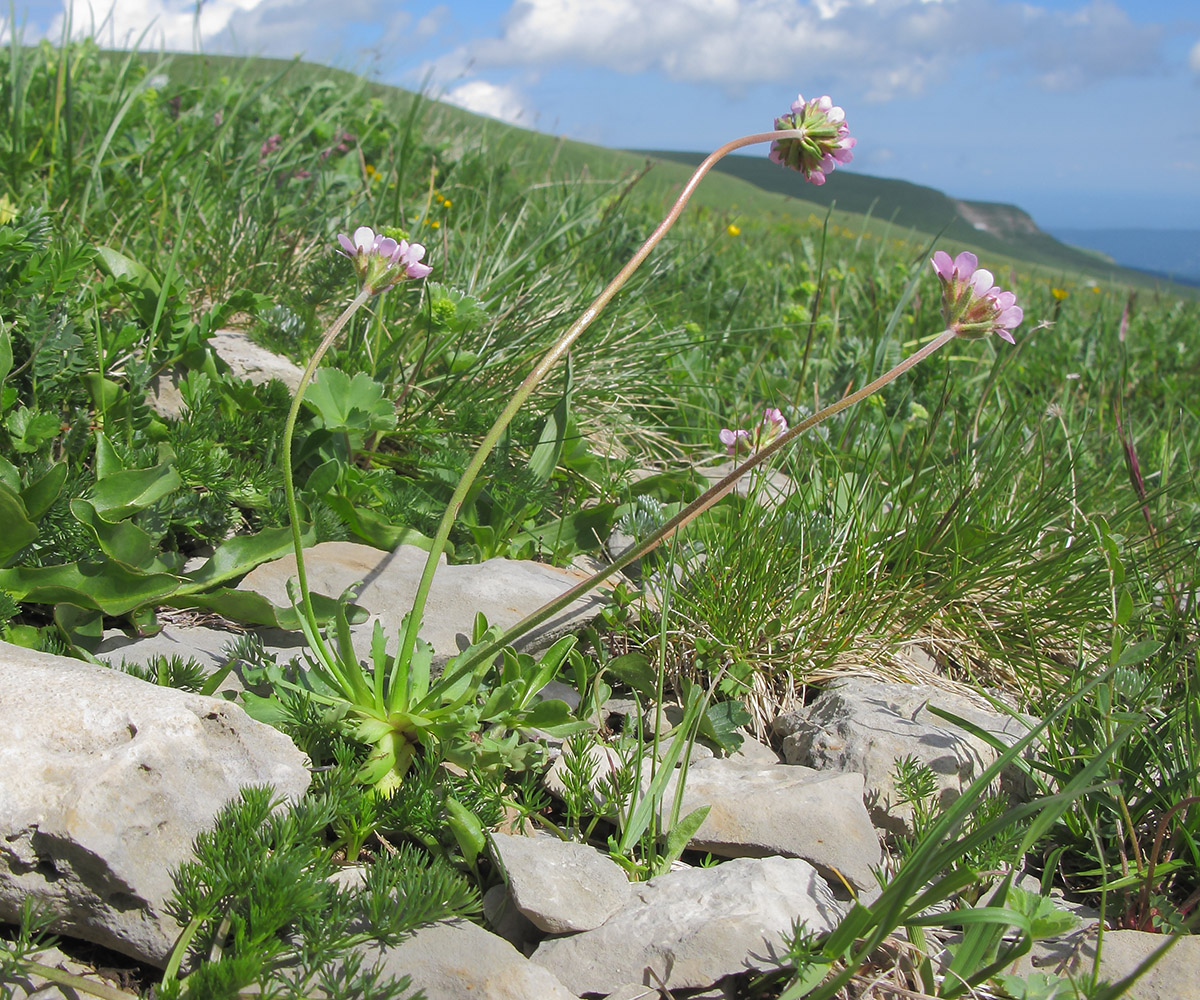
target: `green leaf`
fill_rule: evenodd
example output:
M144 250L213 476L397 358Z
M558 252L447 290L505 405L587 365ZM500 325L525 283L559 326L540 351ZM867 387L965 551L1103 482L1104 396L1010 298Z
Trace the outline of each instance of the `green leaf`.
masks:
M257 593L228 587L206 592L182 592L168 596L159 602L176 608L203 608L240 622L277 627L293 631L300 627L300 620L295 610L287 607L278 607ZM314 611L320 624L327 624L334 619L337 601L314 592L311 596ZM347 614L351 623L357 624L367 620L368 612L359 606L350 605Z
M93 488L90 500L98 515L105 520L112 522L128 517L150 506L182 485L179 475L170 465L161 465L148 469L134 469L115 472L97 481Z
M1115 667L1132 666L1140 663L1154 655L1162 648L1162 643L1151 640L1146 640L1134 644L1123 651L1113 665Z
M186 593L192 590L214 586L243 575L262 563L284 556L294 549L290 527L270 527L251 535L236 536L220 544L206 562L185 577L186 582L179 592ZM304 541L311 541L316 537L310 525Z
M383 396L383 386L364 372L357 373L352 379L343 372L334 368L324 368L319 371L309 387L304 403L319 414L326 431L367 431L392 429L396 424L396 414L392 402Z
M571 359L568 353L565 371L565 384L563 393L545 418L539 432L538 441L531 453L528 462L528 467L535 477L544 482L550 479L558 465L563 449L566 429L568 425L570 413L570 398L573 386L573 380Z
M54 619L56 624L72 645L89 653L94 653L103 638L103 613L94 609L87 609L63 602L54 607Z
M102 413L112 410L120 401L127 391L121 384L104 377L99 372L90 372L80 376L87 390L95 408Z
M697 832L711 810L711 805L704 805L694 810L673 826L666 836L663 851L656 864L656 873L661 874L670 870L671 866L680 856Z
M304 489L318 496L323 496L335 486L341 474L343 464L336 459L329 459L312 471L305 484Z
M109 275L120 280L129 281L151 291L157 296L160 288L158 281L146 267L135 260L107 246L96 247L96 260L100 269Z
M70 502L70 508L77 521L89 528L101 551L115 561L130 569L143 573L169 572L159 559L160 552L158 541L144 530L130 521L109 522L101 518L90 500L76 499Z
M47 604L70 603L86 609L97 609L112 615L123 615L146 604L164 603L180 584L175 576L163 573L145 574L129 570L113 559L42 567L19 567L0 570L0 588L7 590L18 600Z
M581 510L567 516L549 521L536 527L515 533L512 538L512 545L528 543L542 546L552 552L595 549L607 538L620 511L620 505L613 503L605 503Z
M453 797L447 797L445 804L449 827L469 866L474 866L478 856L486 846L486 836L482 822L474 813Z
M733 700L711 704L699 720L698 735L714 743L727 754L735 752L743 743L744 737L737 730L751 722L752 718L740 702Z
M409 526L391 524L372 511L358 507L342 496L330 495L325 497L326 501L342 519L349 529L374 547L388 551L393 551L402 544L410 544L428 551L432 546L432 539ZM446 550L448 555L453 555L453 547L448 545Z
M653 699L657 692L657 675L644 654L634 652L622 655L610 661L606 666L606 670L633 689L645 699Z
M14 493L20 493L21 489L21 479L19 470L7 459L0 454L0 485L6 486Z
M577 719L566 702L556 699L547 699L532 706L524 715L520 721L520 728L537 729L557 738L562 738L596 728L591 723Z
M12 439L12 447L15 452L28 454L37 451L42 444L59 434L60 418L57 413L37 411L21 406L6 417L5 425Z
M11 341L11 336L6 325L0 323L0 386L5 380L13 367L13 355Z
M68 467L65 462L58 462L34 482L21 491L21 499L24 504L28 517L35 522L41 518L57 498L67 477Z
M0 523L5 527L0 536L0 566L4 563L36 538L37 529L34 523L28 518L25 506L20 496L6 485L0 484Z
M101 481L114 473L124 470L124 466L105 432L97 432L96 437L94 464L95 478Z
M1003 988L1006 994L1015 1000L1051 1000L1072 996L1076 993L1070 979L1042 972L1032 972L1026 976L1021 976L1001 973L993 977L997 984Z
M1116 626L1122 626L1126 624L1132 616L1134 608L1132 596L1127 588L1123 587L1119 591L1115 622Z

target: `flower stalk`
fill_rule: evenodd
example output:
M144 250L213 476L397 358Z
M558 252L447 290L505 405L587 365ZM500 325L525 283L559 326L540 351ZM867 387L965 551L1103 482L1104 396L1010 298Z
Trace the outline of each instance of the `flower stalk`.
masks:
M440 556L448 540L451 529L471 488L490 454L513 418L538 386L623 286L676 222L702 179L722 157L747 146L790 139L802 142L807 136L805 130L789 128L757 133L734 139L721 146L699 164L662 221L618 273L552 346L519 386L482 440L459 480L436 531L405 627L399 654L402 658L411 656Z
M699 497L681 510L658 529L611 564L512 626L489 645L472 652L470 662L493 656L501 649L529 630L543 623L555 614L628 565L650 552L732 491L739 480L808 430L879 390L927 358L959 335L954 329L946 329L918 350L872 382L818 411L765 444Z

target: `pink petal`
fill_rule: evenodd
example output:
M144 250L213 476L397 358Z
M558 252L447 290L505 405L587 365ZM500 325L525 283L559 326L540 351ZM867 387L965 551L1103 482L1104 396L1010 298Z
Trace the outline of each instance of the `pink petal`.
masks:
M977 295L984 296L994 287L994 278L991 272L986 269L977 269L971 277L969 283Z
M1007 308L999 315L997 322L999 325L1007 329L1011 329L1017 326L1023 321L1024 315L1022 308L1014 305Z
M338 240L343 249L338 250L339 253L352 258L357 256L358 249L348 235L344 234L338 234Z
M942 250L937 250L931 259L931 263L936 273L939 277L948 281L952 278L954 264L948 253Z
M358 250L364 252L369 252L373 247L376 237L374 232L370 227L362 226L355 230L353 237L353 241Z
M978 258L972 253L965 251L957 255L954 259L954 271L961 280L965 281L969 280L976 269L978 265Z

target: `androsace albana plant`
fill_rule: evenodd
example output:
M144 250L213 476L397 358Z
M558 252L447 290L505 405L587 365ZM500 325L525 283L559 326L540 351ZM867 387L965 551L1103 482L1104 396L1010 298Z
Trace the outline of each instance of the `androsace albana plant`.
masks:
M433 688L429 686L429 653L417 636L438 561L469 491L512 419L543 380L674 225L703 176L726 154L753 144L771 142L771 158L819 185L836 166L850 161L854 144L843 111L826 96L806 101L801 94L770 132L756 133L725 143L701 163L655 230L583 313L568 327L518 387L480 443L452 495L438 527L394 656L387 654L383 637L377 631L373 647L374 670L368 675L358 663L344 616L338 616L336 649L325 642L312 609L304 568L299 514L291 478L291 438L303 394L320 361L352 315L372 297L405 280L421 279L430 272L422 245L365 227L339 237L340 252L352 259L363 287L326 333L300 380L285 429L282 460L297 564L298 597L306 636L313 648L312 665L325 690L315 693L344 710L347 725L374 748L361 777L384 792L399 787L418 744L444 746L447 737L479 721L474 705L494 657L530 629L652 549L729 493L737 480L818 423L875 392L957 337L976 338L994 332L1008 339L1023 317L1013 294L995 287L990 272L977 267L976 257L964 252L953 260L940 250L931 261L941 284L946 330L876 380L788 429L779 410L769 409L756 432L723 432L722 441L734 451L744 442L753 452L729 474L614 563L501 634L498 629L477 628L473 647L453 659ZM540 667L530 658L527 675L518 670L507 679L520 694L499 699L506 709L492 718L499 725L530 713L531 679L553 676L549 661L561 662L571 648L569 640L554 649ZM578 726L556 705L541 722L565 732Z

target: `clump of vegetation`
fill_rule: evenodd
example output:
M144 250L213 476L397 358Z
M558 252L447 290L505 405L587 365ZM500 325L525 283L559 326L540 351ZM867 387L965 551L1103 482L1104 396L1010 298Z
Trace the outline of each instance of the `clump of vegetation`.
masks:
M668 775L698 740L724 753L795 695L847 669L896 670L891 654L919 634L938 646L940 671L955 682L1001 689L1044 722L946 810L935 805L919 768L902 764L901 784L919 819L871 907L857 906L826 940L794 934L791 972L748 986L750 996L830 996L862 979L898 931L913 949L893 971L901 988L949 998L977 988L1046 996L1063 984L1019 982L1003 971L1022 950L1063 925L1046 901L1011 884L1020 869L1103 908L1110 925L1192 934L1200 922L1200 702L1196 690L1198 504L1191 443L1197 436L1196 301L1017 266L1006 292L965 252L952 260L923 236L745 191L737 217L703 194L616 295L601 290L655 227L677 174L596 152L583 185L577 158L408 94L384 94L316 68L110 54L88 42L8 48L0 95L0 638L91 658L106 627L153 633L169 608L306 631L312 657L279 665L248 637L234 651L250 711L286 731L323 771L305 801L283 810L259 790L228 807L176 878L181 944L159 990L165 996L230 996L247 989L399 996L355 950L369 939L391 944L425 919L477 915L480 892L498 877L486 862L486 831L508 819L606 843L632 877L652 877L682 855L703 814L682 815L663 797ZM615 526L634 536L644 600L620 586L602 624L536 658L500 650L515 636L476 622L473 646L438 676L419 637L420 604L399 637L378 636L366 664L348 640L355 609L297 592L298 610L232 588L254 566L322 539L351 539L385 549L410 542L460 561L508 555L563 563L602 551ZM212 349L212 334L231 323L313 369L305 392L241 381ZM634 696L649 719L674 700L682 720L654 728L648 765L645 729L606 733L599 709L615 689ZM989 893L938 979L925 931L968 923L931 905L976 902ZM554 805L540 786L546 757L532 730L568 738L566 801ZM140 671L146 679L212 693L224 675L165 658ZM781 129L812 119L845 160L847 134L831 103L799 101ZM1041 797L1018 807L993 797L990 781L1007 765L1024 767ZM0 971L30 961L40 924L31 911L12 942L0 942ZM833 164L784 134L776 157L822 180ZM597 805L587 747L620 757ZM365 888L341 891L326 876L352 862L365 866ZM574 686L578 707L536 697L551 678ZM563 330L600 293L604 321ZM528 371L571 347L561 368L523 386ZM363 218L391 228L358 239Z

